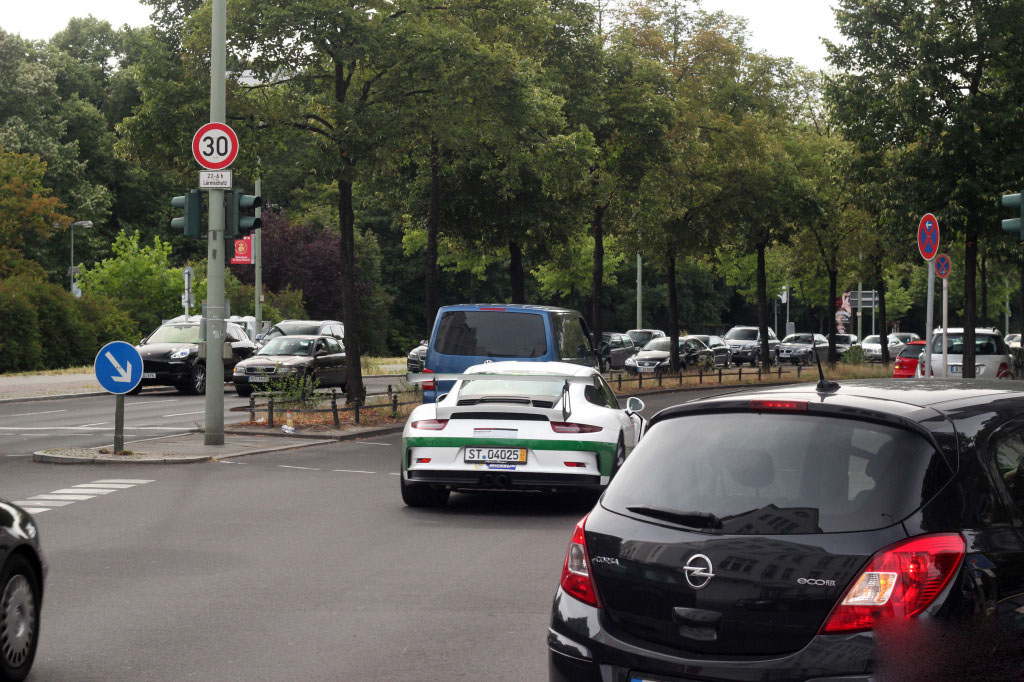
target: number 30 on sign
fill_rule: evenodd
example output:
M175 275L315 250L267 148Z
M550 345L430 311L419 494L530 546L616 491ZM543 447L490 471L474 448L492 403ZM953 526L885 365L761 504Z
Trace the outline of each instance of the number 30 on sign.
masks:
M192 151L195 159L202 166L210 170L220 170L229 166L236 158L238 151L238 137L231 127L223 123L217 122L211 122L202 126L195 134L192 141Z

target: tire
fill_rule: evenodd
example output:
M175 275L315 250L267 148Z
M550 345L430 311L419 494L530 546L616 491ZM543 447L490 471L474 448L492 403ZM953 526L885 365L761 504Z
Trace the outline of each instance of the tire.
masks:
M758 359L755 355L750 361L751 368L752 367L757 367L759 363Z
M249 397L253 394L254 390L251 386L246 386L236 385L235 388L236 394L241 397L245 398Z
M141 381L133 388L133 389L127 392L128 395L138 395L141 391L143 387Z
M622 437L621 433L617 444L610 477L612 481L625 461L626 455L623 436Z
M39 634L41 595L40 578L27 559L20 555L13 555L0 570L0 679L13 682L24 680L31 668L37 649Z
M605 373L609 372L611 368L611 364L610 360L606 361L602 359L600 362L600 372Z
M207 375L205 365L197 362L192 368L188 385L188 392L195 394L205 394L206 388L206 381Z
M403 473L400 477L400 483L402 499L407 506L414 507L443 507L446 505L450 495L450 490L434 488L427 484L407 484Z

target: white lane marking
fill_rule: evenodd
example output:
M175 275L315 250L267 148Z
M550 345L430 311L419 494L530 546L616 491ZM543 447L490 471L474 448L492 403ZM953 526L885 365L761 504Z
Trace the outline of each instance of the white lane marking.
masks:
M59 507L75 503L72 500L62 501L51 499L47 499L44 503L50 507ZM39 500L17 500L13 503L23 507L37 506L42 502Z
M24 413L9 415L5 415L5 418L10 417L28 416L32 416L46 414L51 414L64 412L68 411L65 409L61 409L62 410L40 411L41 412Z
M371 441L359 440L358 442L361 444L365 444L381 446L390 446L393 445L389 443L375 442Z
M205 410L203 411L189 412L183 413L179 413L164 415L161 417L166 418L181 416L184 416L200 414L205 414Z
M102 483L94 483L87 484L90 487L109 489L115 490L126 489L131 488L136 486L133 484L124 484Z
M109 422L100 422L98 423L94 423L80 426L82 427L80 428L84 428L88 427L105 425L111 423Z
M283 465L279 465L279 468L285 468L301 470L320 471L320 469L316 468L303 467L297 466Z
M25 453L27 454L10 454L4 456L8 457L31 457L31 454Z
M144 484L149 483L155 481L152 479L102 479L93 482L96 483L107 483L114 484L112 483L133 484Z
M171 402L175 402L179 399L168 399L151 401L143 398L128 403L128 405L150 405Z
M51 437L51 434L46 433L42 434L38 433L22 433L16 434L23 437L42 438Z
M52 491L54 494L74 494L78 493L100 495L114 492L113 490L84 487L74 487Z
M40 500L46 502L50 500L58 500L79 501L91 499L96 495L72 494L44 494L42 495L35 495L30 499Z
M375 474L375 471L357 470L332 470L333 472L354 473L371 474Z
M400 476L402 474L399 472L389 472L389 476L390 475Z
M49 508L35 507L23 507L24 510L28 512L33 514L37 514L42 512L49 511Z

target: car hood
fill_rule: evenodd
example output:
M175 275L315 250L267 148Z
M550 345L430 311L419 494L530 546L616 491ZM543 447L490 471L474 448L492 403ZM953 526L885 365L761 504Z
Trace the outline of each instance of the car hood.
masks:
M669 358L669 351L640 351L633 356L633 360L663 360ZM682 351L680 351L680 355L683 355Z
M745 345L759 345L761 341L755 340L727 340L726 343L731 347L741 347Z
M170 355L183 349L190 349L194 352L198 352L198 344L192 343L155 343L138 346L137 348L140 354L143 359L150 358L156 359L168 357Z
M809 350L812 346L812 344L806 343L784 343L780 345L780 349L785 350Z
M277 355L258 355L246 359L239 362L237 366L243 367L256 366L302 366L311 365L313 361L313 357L305 356Z

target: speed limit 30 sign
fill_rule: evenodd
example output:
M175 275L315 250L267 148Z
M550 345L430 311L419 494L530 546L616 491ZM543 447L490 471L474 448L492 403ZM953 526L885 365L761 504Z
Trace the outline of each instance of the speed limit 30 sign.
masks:
M237 135L230 126L219 122L211 122L204 125L195 133L192 143L192 149L194 157L199 164L210 170L220 170L229 167L237 156L239 144Z

